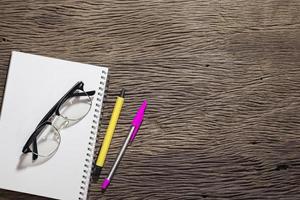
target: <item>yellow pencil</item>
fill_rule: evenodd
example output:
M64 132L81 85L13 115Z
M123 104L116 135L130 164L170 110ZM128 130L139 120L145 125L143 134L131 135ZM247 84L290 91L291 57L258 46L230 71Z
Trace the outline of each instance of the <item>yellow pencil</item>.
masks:
M96 180L98 179L105 162L106 155L107 155L112 138L118 121L122 108L124 101L125 91L123 88L122 90L119 97L117 97L116 101L107 130L98 156L94 170L93 175L94 180Z

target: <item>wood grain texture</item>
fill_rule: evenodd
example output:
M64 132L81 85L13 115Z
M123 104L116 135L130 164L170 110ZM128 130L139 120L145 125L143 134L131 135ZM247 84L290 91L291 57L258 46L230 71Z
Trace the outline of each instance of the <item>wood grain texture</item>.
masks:
M16 50L80 62L107 66L110 70L110 83L107 101L105 105L99 146L108 122L115 98L122 86L128 90L125 107L117 129L103 174L107 174L122 142L126 136L130 119L141 101L146 98L150 101L143 126L133 145L128 150L108 191L103 194L99 192L100 182L91 184L89 192L89 199L266 199L278 199L291 200L300 199L300 18L300 0L284 0L251 1L241 0L161 1L157 0L127 1L106 0L98 1L67 0L63 1L0 0L0 88L2 98L11 50ZM0 190L0 199L42 199L42 198L8 191Z

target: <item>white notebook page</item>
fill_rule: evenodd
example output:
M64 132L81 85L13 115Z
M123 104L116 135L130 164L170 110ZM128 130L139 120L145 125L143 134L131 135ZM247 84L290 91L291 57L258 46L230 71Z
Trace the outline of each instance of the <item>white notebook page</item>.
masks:
M104 90L106 82L107 68L39 56L17 52L12 52L11 60L8 73L0 119L0 188L28 193L43 196L59 199L79 199L79 197L86 198L87 191L87 187L80 188L82 183L86 161L86 155L88 147L92 147L93 152L95 139L90 140L92 126L99 127L93 120L98 119L101 112ZM96 91L93 101L92 108L85 118L76 124L61 131L61 144L54 156L45 162L39 161L32 163L31 153L22 156L22 149L26 141L42 118L59 99L78 81L83 81L85 91L94 90ZM91 162L87 167L89 176L91 168ZM96 102L100 104L100 108L97 109ZM95 109L99 111L95 113Z

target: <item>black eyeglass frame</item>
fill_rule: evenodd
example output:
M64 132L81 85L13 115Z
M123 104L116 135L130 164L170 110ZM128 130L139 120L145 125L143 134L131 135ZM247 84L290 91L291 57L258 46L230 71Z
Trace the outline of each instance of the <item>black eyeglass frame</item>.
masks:
M39 123L36 128L27 141L23 147L22 151L24 154L32 152L32 159L35 160L38 158L37 138L43 129L45 125L52 125L52 121L49 119L54 119L54 117L52 118L53 115L57 116L61 116L59 109L62 104L66 102L69 98L77 96L93 96L95 93L95 91L89 91L85 92L83 88L85 84L81 81L79 81L54 105L42 119ZM82 93L75 93L76 89L82 91ZM29 149L32 144L33 150Z

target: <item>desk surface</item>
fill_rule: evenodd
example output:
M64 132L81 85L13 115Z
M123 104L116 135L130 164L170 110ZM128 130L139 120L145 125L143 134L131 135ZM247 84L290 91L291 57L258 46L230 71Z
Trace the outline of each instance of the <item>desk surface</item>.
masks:
M100 141L106 128L115 98L121 88L125 87L128 91L125 107L117 129L103 174L107 174L115 156L128 131L128 123L134 111L144 98L149 99L149 106L143 126L132 147L128 149L109 190L104 194L99 193L100 181L91 185L88 199L122 199L126 198L141 199L300 199L300 24L300 1L292 0L248 1L244 0L226 1L211 0L195 1L111 1L78 1L68 0L56 3L45 3L45 1L2 0L0 4L0 81L1 101L11 51L15 50L97 65L107 66L110 70L110 80L104 112ZM36 199L42 198L0 190L0 200L29 198Z

